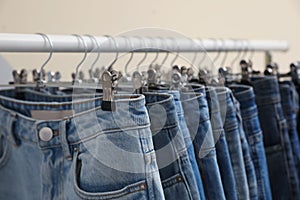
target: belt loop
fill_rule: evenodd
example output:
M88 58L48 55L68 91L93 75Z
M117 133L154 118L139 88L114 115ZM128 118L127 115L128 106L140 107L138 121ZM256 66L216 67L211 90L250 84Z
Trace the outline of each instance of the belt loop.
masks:
M0 113L0 117L2 121L1 130L0 134L4 135L7 139L9 141L15 146L18 146L19 144L16 137L14 133L14 127L16 119L17 114L13 112L1 111Z
M64 121L60 122L59 127L59 133L63 151L64 153L65 158L68 160L72 160L72 157L69 146L67 139L66 128L66 120L62 120Z

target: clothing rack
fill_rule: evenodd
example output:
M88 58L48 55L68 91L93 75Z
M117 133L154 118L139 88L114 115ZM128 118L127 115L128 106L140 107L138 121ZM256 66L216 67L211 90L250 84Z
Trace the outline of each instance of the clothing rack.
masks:
M57 52L93 52L91 51L100 52L129 52L133 51L138 52L155 52L159 51L166 52L166 51L173 52L200 52L205 51L210 52L215 51L256 51L260 52L281 51L286 51L290 48L286 41L274 40L257 40L235 39L199 39L163 37L146 37L132 36L128 37L122 36L113 37L109 36L89 36L85 35L81 37L85 44L85 46L79 37L74 35L47 35L52 44L52 49L49 43L42 35L36 34L20 34L0 33L0 52L50 52L48 51ZM95 42L97 39L98 45Z

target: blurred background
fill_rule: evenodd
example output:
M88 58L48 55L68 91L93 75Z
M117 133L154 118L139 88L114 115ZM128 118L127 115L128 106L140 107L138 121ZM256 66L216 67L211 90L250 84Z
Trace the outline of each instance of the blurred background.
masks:
M286 52L273 53L273 60L278 63L280 72L287 72L290 63L300 59L300 0L263 0L251 0L246 1L234 0L221 1L191 0L186 1L178 0L149 1L141 0L131 0L127 1L115 0L90 0L86 1L72 0L28 0L24 1L14 0L0 0L0 33L35 33L40 32L48 34L69 34L118 35L137 28L152 27L171 30L192 38L218 38L286 40L290 43L290 50ZM43 53L1 53L2 57L15 69L28 68L38 68L49 55ZM83 54L55 53L46 69L59 70L64 74L68 74L72 72L82 57ZM255 69L265 69L264 54L257 52L253 57ZM225 63L230 63L236 53L230 53Z

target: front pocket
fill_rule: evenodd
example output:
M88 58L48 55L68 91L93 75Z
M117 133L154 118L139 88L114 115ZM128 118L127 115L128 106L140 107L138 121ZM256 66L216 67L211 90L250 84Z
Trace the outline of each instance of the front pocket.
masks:
M6 139L3 135L0 134L0 169L7 163L9 156L8 156L10 151L10 147Z
M186 199L184 200L190 199L189 191L188 190L186 184L182 175L178 173L178 174L175 175L163 181L162 182L163 189L164 191L165 199Z
M80 177L82 172L81 168L82 164L78 157L80 153L76 152L75 152L73 164L74 181L74 185L75 191L78 196L83 199L96 200L109 200L113 199L120 200L143 199L148 199L147 196L147 187L146 180L144 180L136 181L125 186L121 186L120 188L111 190L107 189L105 190L107 191L88 191L87 189L83 189L80 185ZM120 185L117 180L125 177L116 177L115 174L111 174L111 177L114 181L115 185ZM98 176L97 180L90 180L90 184L92 185L96 183L102 182L101 181ZM97 166L93 166L95 170L102 170Z

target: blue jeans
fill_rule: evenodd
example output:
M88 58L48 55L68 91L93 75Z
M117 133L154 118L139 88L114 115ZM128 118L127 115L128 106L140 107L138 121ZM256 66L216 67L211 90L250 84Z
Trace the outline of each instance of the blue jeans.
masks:
M179 126L179 122L175 106L172 95L168 94L161 94L146 92L148 93L144 93L146 101L146 106L148 110L151 123L151 130L153 137L154 148L156 153L160 176L166 199L194 199L192 200L200 199L200 196L189 158L182 132Z
M224 130L223 127L223 120L221 111L217 94L214 88L207 88L206 91L204 89L203 93L206 97L208 104L209 109L210 119L212 126L214 140L217 153L217 158L218 164L220 171L221 176L226 199L238 199L235 180L229 152Z
M0 116L2 120L0 142L0 199L26 200L55 199L118 199L122 200L129 199L164 199L163 191L159 175L152 139L152 135L149 127L150 123L143 96L137 95L128 95L116 96L116 112L106 112L94 106L100 104L101 99L90 99L86 101L70 102L49 102L17 100L9 97L8 93L14 96L13 92L7 92L0 91ZM50 117L49 111L62 118L49 120L34 119ZM71 111L68 116L59 116L66 111ZM33 119L34 111L39 113ZM81 110L85 112L76 112Z
M184 118L184 113L182 105L180 98L180 94L179 91L173 90L168 90L164 91L162 90L157 92L160 92L158 93L164 92L172 95L173 96L173 100L178 118L179 127L183 135L188 154L191 164L193 171L194 177L196 181L201 200L205 200L205 197L203 185L202 181L196 158L196 156L192 140L193 140L195 136L190 134L190 132L187 126L186 122Z
M243 122L243 126L250 148L251 157L253 161L255 169L255 173L257 182L258 194L258 199L263 200L271 200L272 198L270 183L269 178L268 169L265 151L263 141L263 136L258 117L258 113L255 101L255 97L254 92L252 87L243 85L231 85L230 87L236 99L239 101L242 120Z
M272 194L273 198L284 199L299 199L299 182L294 160L290 141L287 128L287 124L283 114L281 103L280 93L277 78L275 77L256 77L251 81L255 92L257 107L258 105L259 118L264 137L264 142L267 158L269 175L270 179Z
M190 132L192 136L194 136L193 142L196 154L197 161L202 175L205 193L207 199L226 199L223 188L221 178L217 161L214 140L211 125L209 119L209 115L207 103L205 97L204 93L184 92L181 93L182 98L182 102L185 114L185 119Z
M297 109L295 109L295 105L298 104L295 100L297 95L295 89L294 84L290 81L284 81L286 82L281 82L279 86L280 90L281 99L281 103L283 110L284 115L287 121L288 127L288 131L291 143L291 145L295 162L297 171L298 171L298 177L300 177L300 147L298 134L297 129L297 124L296 117Z
M248 186L246 170L244 162L242 147L239 126L236 116L236 112L234 103L231 97L230 92L227 88L217 88L216 91L219 105L221 114L222 120L224 120L224 125L225 137L227 142L231 160L233 171L237 189L238 197L240 199L249 199L250 197L249 187Z
M244 161L245 166L246 170L248 186L249 187L250 199L258 199L258 190L257 181L256 177L254 164L250 153L250 149L249 144L246 138L245 131L244 131L239 102L232 96L232 92L231 95L231 96L235 105L237 118L238 122L239 130L241 141L242 148Z

